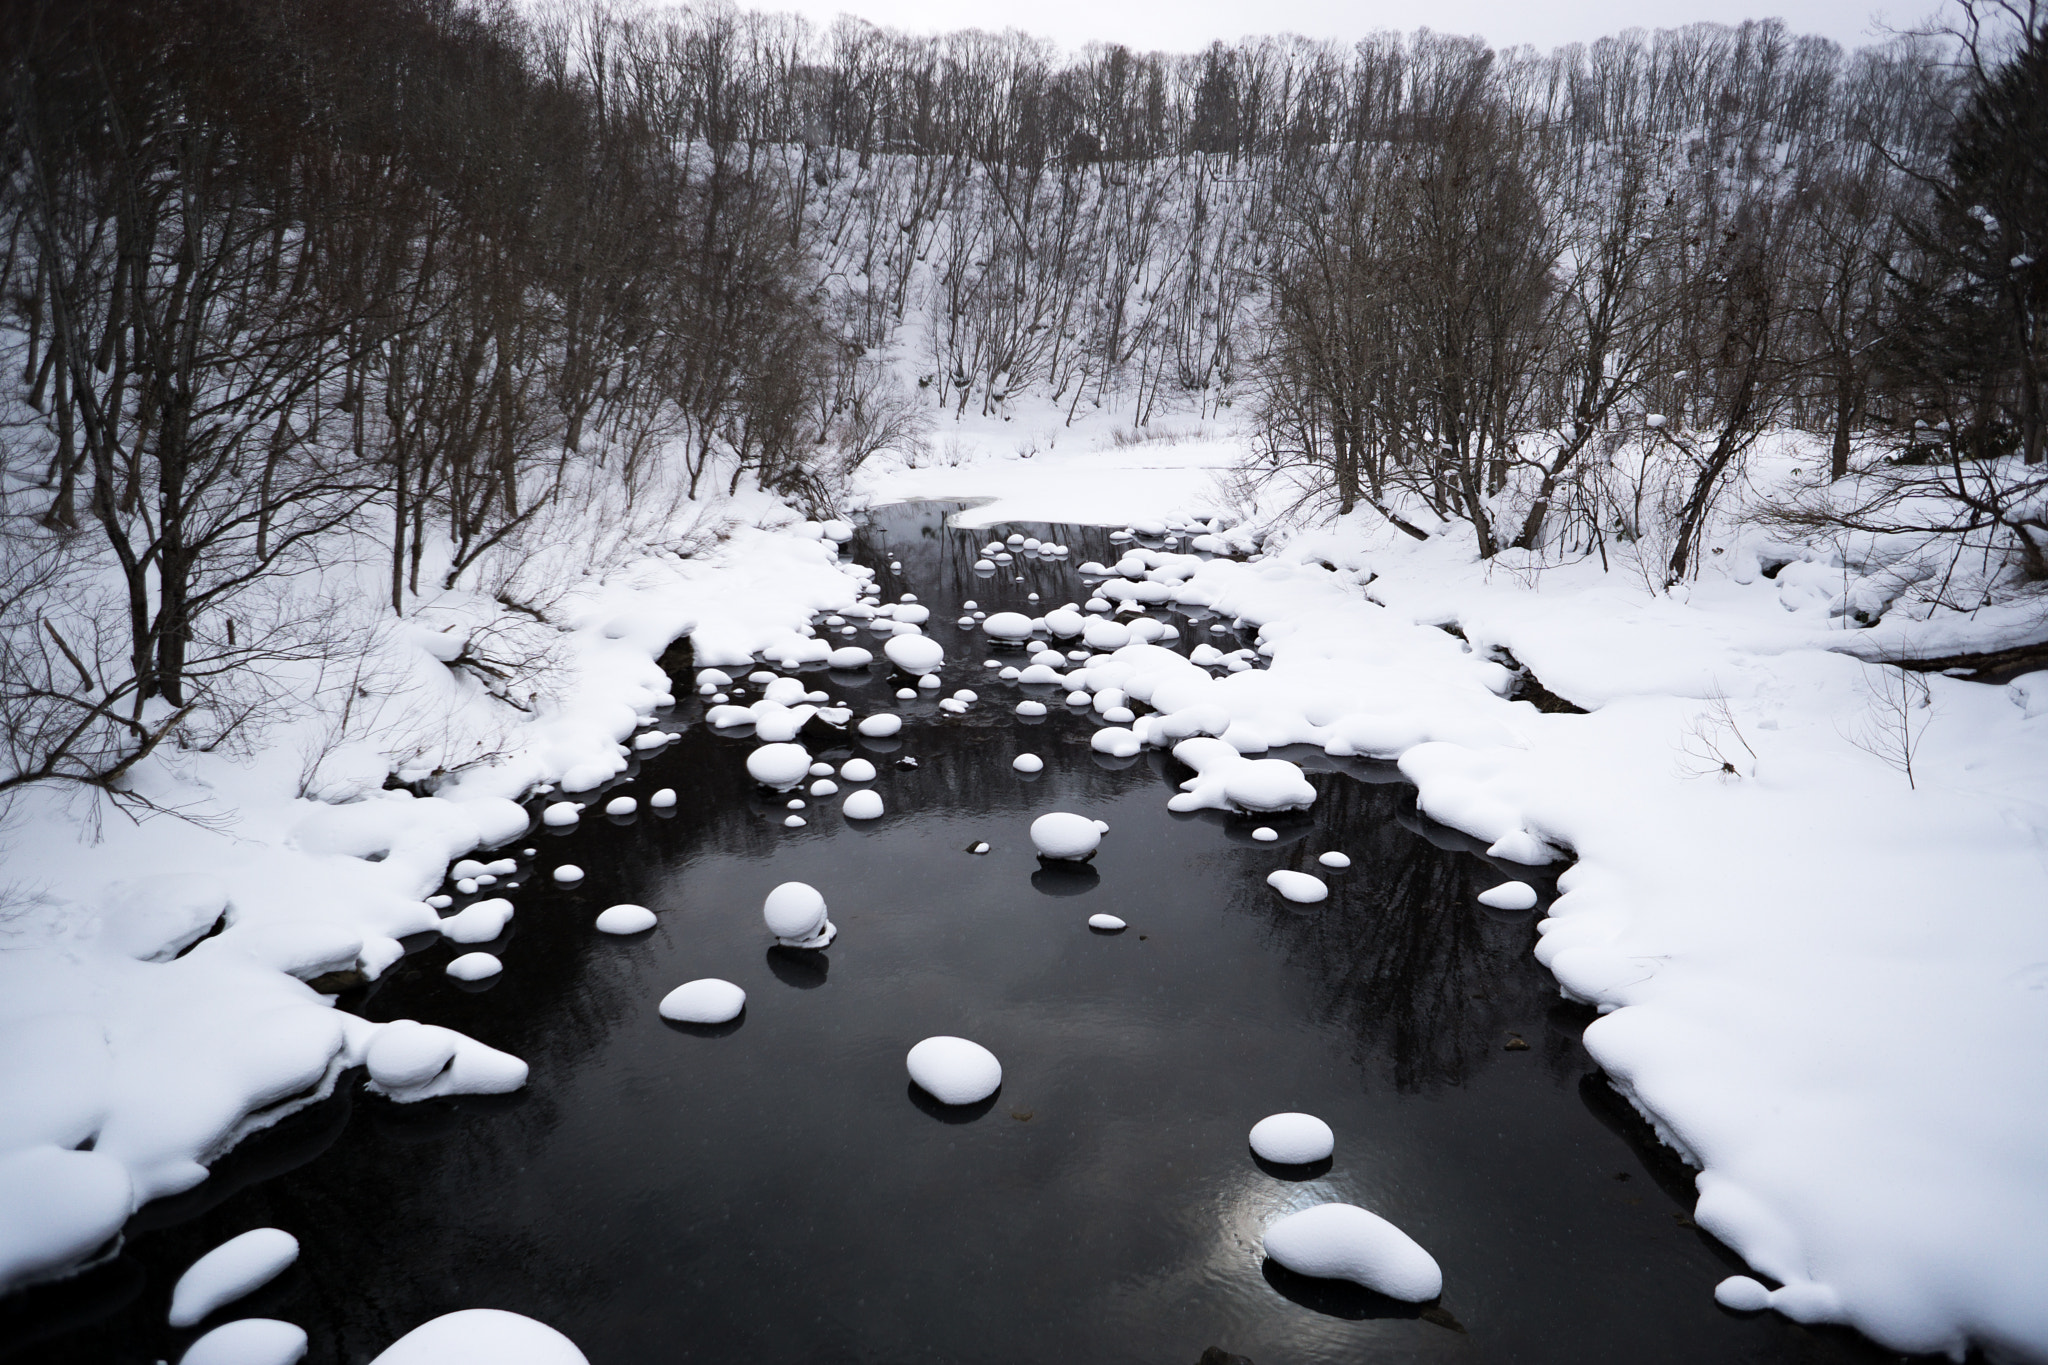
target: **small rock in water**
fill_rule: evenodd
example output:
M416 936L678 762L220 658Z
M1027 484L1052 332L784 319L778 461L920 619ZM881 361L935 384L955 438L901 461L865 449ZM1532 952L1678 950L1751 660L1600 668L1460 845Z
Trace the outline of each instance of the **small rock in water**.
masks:
M901 688L896 691L895 696L897 700L913 700L917 698L918 694L916 690L912 688Z
M175 1283L168 1321L175 1329L194 1326L218 1308L244 1296L272 1280L296 1260L300 1245L294 1236L277 1228L258 1228L235 1236L198 1258Z
M1481 904L1494 908L1509 910L1526 910L1534 907L1538 898L1533 887L1522 881L1511 881L1496 886L1479 894L1477 898Z
M1282 869L1270 873L1267 879L1268 884L1290 901L1303 904L1318 903L1326 899L1328 892L1327 885L1319 879L1308 874Z
M615 935L628 935L643 932L654 927L657 922L655 914L645 907L633 904L620 904L606 909L596 917L595 926L599 932Z
M773 789L784 790L801 781L808 773L811 761L809 753L800 745L791 743L765 744L751 752L746 759L747 772L756 782Z
M982 855L990 851L990 845L984 841L978 841L967 848L969 854Z
M585 875L580 866L571 864L563 864L554 869L552 875L556 883L570 884L581 881Z
M550 1327L516 1313L493 1309L471 1309L450 1313L415 1328L373 1360L370 1365L589 1365L588 1359L568 1338Z
M889 713L877 713L861 720L856 727L860 734L872 738L884 738L895 735L902 729L902 721L899 716Z
M1027 753L1021 753L1013 761L1013 768L1020 773L1033 774L1043 771L1044 763L1038 755Z
M1016 704L1015 713L1021 716L1034 717L1044 716L1047 712L1046 706L1041 702L1034 700L1026 700Z
M1126 921L1112 914L1099 913L1089 917L1088 924L1091 929L1109 933L1121 932L1128 927Z
M666 809L673 808L677 802L677 796L674 790L669 788L661 788L649 797L649 807L656 809Z
M806 802L800 799L793 799L786 803L786 809L795 810L800 810L805 808Z
M245 1318L227 1323L208 1332L192 1344L180 1359L180 1365L293 1365L304 1358L308 1348L307 1332L293 1324L268 1318Z
M448 976L462 981L476 981L495 976L502 971L502 963L493 955L481 951L464 954L455 958L447 964L445 971Z
M804 817L797 815L789 815L783 821L784 826L790 828L799 828L804 827L808 824Z
M969 689L960 689L953 694L953 699L970 704L979 701L978 694Z
M701 1024L718 1024L728 1022L739 1015L745 1004L745 992L735 984L719 978L701 978L674 988L659 1002L658 1011L663 1018L678 1022Z
M1269 842L1276 841L1279 837L1278 833L1270 827L1261 826L1253 830L1251 836L1255 840L1262 842Z
M550 804L543 809L542 816L543 824L550 827L564 827L575 824L580 818L581 808L576 802L561 801Z
M763 901L763 918L768 928L784 946L804 948L824 947L836 934L836 927L829 921L825 899L815 888L805 883L792 881L783 883L774 888Z
M1442 1271L1430 1254L1392 1223L1355 1205L1328 1202L1284 1216L1268 1226L1263 1237L1266 1253L1286 1268L1307 1276L1348 1280L1386 1296L1408 1302L1428 1302L1442 1293Z
M936 674L929 673L919 678L917 685L919 689L928 690L934 690L940 688L943 684L941 678Z
M1092 705L1092 697L1085 691L1076 690L1068 694L1066 701L1069 706L1086 707Z
M1334 869L1343 869L1351 866L1351 859L1344 853L1334 850L1323 853L1318 860L1321 865Z
M1107 828L1104 824L1072 813L1055 812L1037 818L1030 827L1030 836L1039 856L1051 859L1085 861L1095 853Z
M914 757L906 755L897 760L895 766L899 768L908 769L914 769L918 767L918 760Z
M637 812L638 804L635 798L628 796L621 796L614 798L608 802L605 808L607 816L625 816Z
M865 782L874 780L877 771L871 761L863 758L853 758L844 763L839 770L839 776L850 782Z
M1296 1112L1282 1112L1261 1120L1250 1130L1249 1141L1252 1151L1267 1161L1283 1165L1304 1165L1320 1161L1331 1156L1334 1150L1334 1133L1326 1122L1312 1115Z
M870 820L878 818L885 812L883 802L878 792L866 788L850 793L842 804L842 813L846 818L856 820Z
M821 797L835 794L839 789L836 783L828 778L821 778L811 784L807 791L814 797Z
M999 1061L988 1049L967 1039L942 1035L925 1039L908 1051L906 1062L910 1078L935 1099L949 1106L976 1103L994 1094L1001 1085L1002 1073Z
M896 667L907 673L922 675L937 669L944 660L944 649L937 641L921 634L897 634L890 637L883 647L883 652Z
M1748 1276L1737 1275L1726 1278L1717 1285L1714 1291L1715 1300L1724 1307L1734 1311L1750 1313L1762 1311L1770 1305L1770 1292L1762 1283Z
M832 776L834 770L833 766L827 762L819 761L812 764L809 769L809 775L815 778Z
M457 893L465 895L475 894L479 888L479 882L473 878L461 878L455 884Z

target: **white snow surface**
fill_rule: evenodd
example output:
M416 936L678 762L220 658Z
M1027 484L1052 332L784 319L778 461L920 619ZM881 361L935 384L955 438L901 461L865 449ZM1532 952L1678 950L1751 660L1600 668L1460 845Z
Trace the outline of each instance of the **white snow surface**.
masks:
M1387 1296L1410 1302L1428 1302L1442 1293L1442 1271L1433 1257L1398 1227L1370 1211L1345 1203L1324 1203L1283 1216L1266 1227L1263 1244L1268 1255L1287 1268L1304 1275L1348 1280Z
M915 1083L942 1103L956 1105L976 1103L992 1095L1001 1086L1002 1074L1000 1062L986 1047L963 1038L941 1035L924 1039L908 1051L906 1062L910 1077Z
M564 1334L520 1314L493 1309L468 1309L440 1316L412 1330L375 1358L370 1365L590 1365L586 1357Z
M297 1239L279 1228L257 1228L234 1237L198 1258L176 1281L167 1320L175 1328L192 1327L224 1305L242 1297L272 1280L295 1261L300 1251Z
M2048 724L2034 685L2000 688L1931 675L1914 785L1849 737L1874 708L1867 658L2017 644L2026 611L1893 613L1872 630L1846 630L1828 595L1761 577L1755 532L1718 526L1698 579L1665 593L1625 555L1540 568L1518 551L1481 562L1465 530L1414 542L1364 511L1309 530L1261 520L1266 553L1254 563L1157 552L1144 581L1168 581L1173 602L1256 633L1259 667L1218 675L1154 645L1129 644L1078 669L1075 687L1120 690L1153 709L1130 727L1149 746L1212 735L1243 757L1293 743L1399 762L1427 815L1488 843L1494 857L1530 866L1574 857L1542 922L1538 955L1568 993L1599 1008L1585 1045L1625 1095L1699 1171L1697 1221L1773 1282L1772 1306L1804 1320L1847 1323L1896 1350L1960 1353L1970 1341L2021 1358L2048 1358L2048 1166L2038 1155L2048 1123L2048 916L2038 912L2048 868ZM1216 501L1156 465L1193 466L1223 453L1191 444L1067 455L1086 476L1046 479L1049 457L1005 459L996 445L946 469L864 471L870 501L925 495L987 500L959 517L972 526L1035 515L1112 526ZM1589 715L1551 714L1504 698L1515 686L1499 648ZM1846 574L1826 546L1800 552L1839 587ZM1234 528L1203 547L1251 549Z
M204 1334L190 1346L180 1358L180 1365L293 1365L307 1354L309 1342L306 1332L296 1325L275 1319L247 1318L228 1322Z
M1092 855L1099 846L1105 827L1098 822L1077 814L1065 812L1055 812L1038 817L1030 827L1030 837L1038 853L1044 857L1063 860L1083 860Z
M1334 1133L1326 1122L1312 1115L1298 1112L1283 1112L1268 1116L1254 1125L1249 1133L1249 1145L1258 1156L1275 1164L1300 1165L1321 1161L1334 1153Z

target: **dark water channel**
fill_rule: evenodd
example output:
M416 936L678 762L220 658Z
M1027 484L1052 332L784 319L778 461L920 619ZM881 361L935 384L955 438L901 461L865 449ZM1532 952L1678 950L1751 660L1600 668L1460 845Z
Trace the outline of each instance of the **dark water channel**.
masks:
M855 548L882 572L884 600L915 591L950 653L944 679L983 698L965 717L894 700L883 675L806 674L862 712L901 705L909 723L895 741L850 740L820 756L873 755L889 814L868 826L844 821L828 798L797 831L743 773L751 737L707 733L687 672L678 681L683 739L639 763L624 792L679 789L678 809L528 836L543 869L572 860L590 875L566 891L523 872L500 979L475 991L443 977L451 946L427 945L349 1007L458 1027L532 1063L524 1094L395 1106L346 1081L336 1096L243 1145L197 1191L142 1211L112 1264L0 1305L0 1360L100 1363L175 1360L192 1336L163 1326L172 1280L198 1253L247 1228L275 1224L302 1239L302 1260L280 1280L222 1315L282 1316L309 1330L314 1363L364 1362L419 1321L461 1307L511 1308L561 1328L599 1365L663 1362L1134 1362L1191 1365L1212 1345L1267 1365L1370 1361L1834 1362L1894 1359L1849 1334L1724 1313L1709 1291L1736 1263L1689 1223L1690 1179L1609 1093L1576 1040L1587 1021L1532 960L1533 916L1486 911L1473 896L1504 877L1461 837L1425 822L1390 769L1302 754L1320 799L1261 844L1245 819L1168 813L1175 766L1158 752L1119 762L1090 753L1090 725L1051 694L1041 722L1012 714L1019 693L980 665L993 651L952 624L961 603L1039 610L1085 596L1073 565L1118 553L1096 529L1007 527L1069 543L1071 557L977 576L970 567L989 532L945 530L939 505L887 509ZM1336 1197L1394 1219L1440 1260L1447 1289L1429 1312L1265 1265L1259 1233L1275 1213ZM1000 1094L965 1114L937 1109L907 1084L904 1051L938 1032L978 1039L1004 1063ZM1263 1169L1245 1147L1254 1121L1286 1108L1320 1114L1337 1132L1336 1159L1318 1172ZM841 935L820 955L770 949L758 908L767 889L792 878L821 888ZM1106 819L1112 830L1088 875L1040 875L1025 828L1053 808ZM740 983L750 1000L737 1024L709 1030L665 1024L654 1006L674 984L709 974ZM1355 859L1320 907L1293 907L1263 884L1276 865L1310 870L1329 847ZM624 941L592 932L596 911L619 901L652 906L660 927ZM1085 927L1098 910L1131 922L1113 938ZM1172 613L1187 647L1213 624ZM1010 769L1024 749L1047 760L1033 779Z

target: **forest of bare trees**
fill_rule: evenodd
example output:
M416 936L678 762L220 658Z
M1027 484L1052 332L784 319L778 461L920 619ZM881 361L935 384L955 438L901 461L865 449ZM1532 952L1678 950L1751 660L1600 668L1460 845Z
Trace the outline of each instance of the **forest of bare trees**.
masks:
M1769 22L1631 33L1542 55L1424 32L1355 44L1266 37L1179 57L1097 45L1070 54L1017 33L922 36L719 7L630 10L591 0L534 11L434 0L31 0L7 8L0 134L0 360L4 401L0 624L7 786L52 779L110 784L162 741L216 743L262 705L223 681L332 647L298 583L339 562L375 562L387 612L479 578L481 564L550 524L570 489L705 498L751 479L814 514L831 510L851 468L951 420L1036 405L1141 431L1164 414L1230 419L1311 510L1370 508L1416 538L1469 529L1480 555L1604 555L1611 541L1654 546L1667 583L1696 572L1704 535L1761 438L1808 431L1829 451L1810 493L1774 510L1785 525L1933 536L2048 578L2042 354L2048 220L2048 45L2038 13L1981 4L1955 29L1850 52Z

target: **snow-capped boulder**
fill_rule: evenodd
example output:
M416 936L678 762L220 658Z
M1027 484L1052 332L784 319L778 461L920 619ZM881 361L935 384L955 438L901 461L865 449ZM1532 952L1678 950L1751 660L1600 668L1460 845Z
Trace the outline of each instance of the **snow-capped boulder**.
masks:
M1127 926L1126 921L1114 915L1106 913L1099 913L1089 916L1088 924L1091 929L1107 933L1122 932Z
M1107 824L1068 812L1054 812L1037 818L1030 827L1030 837L1040 857L1060 860L1085 861L1093 856L1107 830Z
M572 801L559 801L547 805L542 812L542 823L548 827L561 828L576 824L580 820L581 806Z
M181 1275L174 1286L168 1322L174 1329L194 1326L222 1306L244 1296L272 1280L296 1260L300 1247L296 1238L280 1229L265 1227L241 1233L201 1256Z
M846 818L856 820L870 820L878 818L884 813L884 804L878 792L864 788L849 793L842 804L842 813Z
M449 962L444 970L449 977L459 980L471 982L483 980L498 975L502 970L502 964L499 959L488 953L478 951L458 956Z
M856 728L861 735L873 738L885 738L897 734L902 728L901 717L891 713L878 713L864 718L858 724Z
M864 758L853 758L844 763L839 770L839 776L849 782L872 782L876 776L876 770L872 762Z
M763 918L770 932L785 946L807 948L824 947L836 934L836 928L829 921L825 899L815 888L805 883L793 881L780 884L769 893L763 903Z
M959 1105L976 1103L994 1094L1001 1084L1002 1072L998 1059L985 1047L966 1039L941 1035L925 1039L908 1051L906 1062L910 1078L930 1095L944 1104Z
M827 659L828 666L834 669L845 670L854 670L868 667L873 662L873 654L868 650L858 647L848 646L833 650Z
M1339 851L1332 850L1321 854L1318 860L1321 865L1333 869L1344 869L1350 867L1352 861L1349 856Z
M718 978L702 978L680 985L664 996L657 1009L661 1016L672 1021L699 1024L716 1024L728 1022L739 1015L745 1004L745 992L735 984Z
M1479 894L1477 898L1481 904L1498 909L1519 911L1534 908L1538 899L1536 891L1529 884L1519 881L1509 881L1493 887Z
M800 782L808 773L811 761L809 753L800 745L785 742L764 745L749 754L746 761L747 772L756 782L776 790L786 790Z
M1301 1165L1322 1161L1334 1152L1334 1133L1327 1123L1312 1115L1296 1112L1284 1112L1269 1116L1254 1125L1249 1134L1249 1145L1258 1156L1270 1162L1285 1165Z
M227 1323L203 1335L180 1356L180 1365L293 1365L304 1358L309 1344L306 1332L295 1324L267 1318L246 1318Z
M589 1365L588 1359L566 1336L528 1317L498 1309L470 1309L447 1314L417 1327L375 1358L370 1365Z
M1044 765L1043 761L1039 756L1029 753L1023 753L1014 757L1012 765L1014 770L1027 774L1035 774L1043 770Z
M940 667L944 660L944 648L933 638L919 634L898 634L889 638L883 645L883 652L896 667L908 673L920 675L932 672Z
M1169 801L1169 810L1185 811L1207 808L1240 810L1259 813L1305 808L1313 804L1316 793L1299 766L1282 759L1248 759L1223 739L1198 737L1181 741L1172 751L1174 759L1195 770L1197 776L1182 783L1183 790Z
M628 935L643 932L656 926L657 919L654 913L646 907L633 904L621 904L607 908L596 917L595 926L598 931L613 935Z
M1266 1253L1286 1268L1311 1277L1349 1280L1386 1296L1408 1302L1430 1302L1442 1293L1442 1272L1430 1254L1392 1223L1355 1205L1329 1202L1286 1215L1268 1226L1263 1237Z
M440 932L451 942L469 944L488 942L500 936L513 916L514 907L511 901L501 898L491 898L474 902L459 912L440 921Z
M1033 633L1032 618L1016 612L997 612L988 616L982 623L982 630L994 639L1005 641L1017 641L1028 639Z
M1282 869L1269 873L1267 883L1287 900L1302 904L1317 904L1327 898L1328 886L1318 878L1304 873Z

